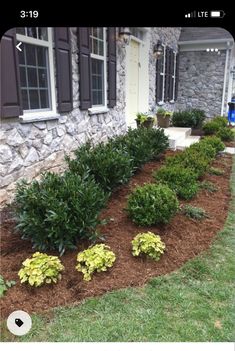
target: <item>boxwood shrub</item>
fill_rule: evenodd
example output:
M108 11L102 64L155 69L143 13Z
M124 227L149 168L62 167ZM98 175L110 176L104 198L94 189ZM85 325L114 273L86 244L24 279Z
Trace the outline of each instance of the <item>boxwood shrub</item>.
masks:
M203 156L204 158L208 160L208 162L212 161L215 158L216 154L216 150L213 146L208 143L199 142L199 143L192 144L188 149L191 152L197 152L199 156Z
M182 168L187 168L192 170L197 176L197 178L200 178L207 170L209 166L209 162L210 160L202 154L200 154L197 150L188 148L183 152L176 155L167 157L166 160L166 165L169 166L174 166L176 165Z
M219 116L215 117L211 120L205 123L203 126L204 133L207 135L212 135L217 133L220 129L221 128L225 128L227 125L227 118L226 118L222 116Z
M200 139L200 144L209 145L213 147L215 149L216 153L216 154L225 149L225 145L224 144L219 137L215 136L206 136L208 137L204 137L201 141Z
M179 198L184 199L189 199L193 198L196 194L199 188L196 180L198 175L191 169L183 168L179 165L173 166L165 166L161 167L158 171L154 172L154 178L158 181L167 184L171 189L175 191Z
M98 218L100 211L106 204L107 196L90 174L81 176L67 172L62 176L48 172L43 175L40 181L34 180L30 185L24 180L19 183L17 187L15 199L15 210L17 223L17 227L22 234L22 239L30 239L34 248L41 251L48 250L56 250L62 255L66 249L74 249L80 239L93 239L97 236L96 227L100 222Z
M220 128L217 132L216 135L217 136L223 141L233 141L234 139L234 134L230 128L228 127L224 127Z
M175 192L166 185L162 184L146 184L143 186L139 186L135 188L128 198L127 211L133 222L139 225L147 226L159 223L168 223L172 217L176 214L179 204Z

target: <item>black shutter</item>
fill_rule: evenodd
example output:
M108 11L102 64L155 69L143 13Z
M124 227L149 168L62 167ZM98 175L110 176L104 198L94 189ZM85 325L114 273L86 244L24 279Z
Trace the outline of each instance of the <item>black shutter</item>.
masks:
M116 68L116 27L109 27L108 30L108 106L113 108L116 104L116 73L117 75Z
M78 37L79 59L79 69L80 81L79 85L80 99L80 109L85 110L91 107L92 106L91 87L91 74L90 43L90 28L86 27L79 27L78 30Z
M173 95L174 79L174 52L171 48L170 50L169 55L169 101L173 100Z
M57 76L58 103L58 108L59 112L70 112L73 108L73 102L72 79L72 73L71 50L70 33L69 28L63 27L56 27L55 30L55 46L56 54Z
M161 75L162 70L163 60L164 60L163 56L161 56L157 58L156 63L156 103L162 101L163 77L162 73Z
M177 53L176 56L176 71L175 86L175 101L176 101L178 97L178 93L179 77L179 53Z
M1 114L1 118L13 117L17 117L23 113L21 97L20 87L19 64L18 55L16 47L16 29L11 29L4 34L1 40L0 47L0 66L1 88L0 100Z
M170 87L170 49L167 45L166 50L165 67L165 89L164 100L165 102L169 101L169 99L170 93L169 95Z

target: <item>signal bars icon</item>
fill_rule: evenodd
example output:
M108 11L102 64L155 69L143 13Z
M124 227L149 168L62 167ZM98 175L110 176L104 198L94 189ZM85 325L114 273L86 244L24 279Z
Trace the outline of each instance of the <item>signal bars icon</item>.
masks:
M196 11L193 11L193 12L185 14L185 18L195 18L196 16Z

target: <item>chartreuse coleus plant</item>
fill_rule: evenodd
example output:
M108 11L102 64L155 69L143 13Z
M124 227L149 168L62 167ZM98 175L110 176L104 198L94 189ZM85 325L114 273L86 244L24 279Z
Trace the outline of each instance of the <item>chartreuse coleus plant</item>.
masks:
M159 235L155 235L155 234L151 232L148 232L144 233L138 233L132 241L132 252L133 256L138 256L142 254L144 254L157 261L159 260L161 255L163 254L165 249L165 245L162 241Z
M0 297L3 297L5 293L8 289L16 284L17 283L13 280L7 281L9 280L4 280L3 276L1 274L0 277Z
M77 254L77 261L78 263L76 267L77 271L82 272L84 276L83 279L87 281L91 281L92 275L96 270L98 272L107 271L108 268L113 266L114 261L115 262L116 258L115 254L110 250L110 247L104 244L97 244Z
M60 273L65 269L61 262L57 256L50 256L43 253L37 252L32 255L32 258L27 258L22 264L23 266L18 273L21 283L28 283L32 286L38 287L45 283L49 284L52 283L58 283L56 282L62 278Z

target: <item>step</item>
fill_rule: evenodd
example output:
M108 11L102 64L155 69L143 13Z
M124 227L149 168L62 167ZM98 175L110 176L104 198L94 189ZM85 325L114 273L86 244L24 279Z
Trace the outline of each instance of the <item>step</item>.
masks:
M191 133L191 128L170 127L168 128L163 128L164 132L164 134L168 137L169 141L169 148L175 150L178 144L183 142Z
M187 138L179 140L176 145L176 149L179 150L183 150L193 144L199 142L200 138L200 136L188 136Z
M162 128L164 129L164 133L165 135L174 136L181 135L186 137L191 135L191 128L175 127L170 127L168 128Z
M224 151L224 153L226 153L230 154L235 155L235 147L226 147Z

